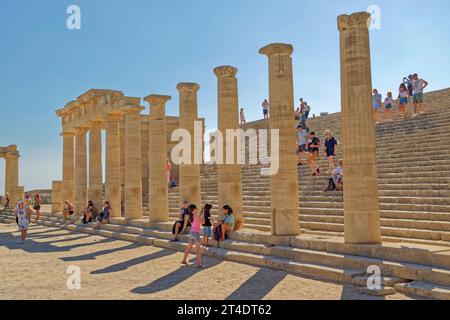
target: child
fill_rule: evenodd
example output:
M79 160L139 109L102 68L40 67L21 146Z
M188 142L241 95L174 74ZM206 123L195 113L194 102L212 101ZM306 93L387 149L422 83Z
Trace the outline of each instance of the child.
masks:
M406 107L408 104L409 97L409 93L405 84L403 83L402 83L399 88L399 111L403 114L404 120L406 120L408 115L408 113L406 109Z
M189 237L189 243L185 250L183 259L181 263L185 265L188 264L186 260L195 242L196 248L197 264L198 268L203 268L202 263L200 249L200 231L202 220L204 221L203 213L198 213L196 205L192 204L189 207L190 216L192 217L191 230Z
M23 240L19 243L23 244L26 239L27 233L29 226L32 213L31 208L30 210L29 206L25 206L25 203L21 200L19 200L19 201L16 208L16 219L19 229L21 233L21 240Z
M211 228L213 224L213 222L210 211L212 209L212 205L208 204L206 204L204 208L204 213L203 211L204 219L203 225L204 237L203 242L205 247L208 247L209 243L209 239L211 235Z
M385 104L385 113L387 121L391 122L392 120L393 122L392 115L392 105L393 103L392 92L388 92L387 95L387 96L384 102Z

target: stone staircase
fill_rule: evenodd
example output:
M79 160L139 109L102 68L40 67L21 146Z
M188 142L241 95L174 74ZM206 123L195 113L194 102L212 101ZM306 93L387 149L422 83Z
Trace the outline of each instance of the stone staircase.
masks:
M361 292L367 292L368 266L379 266L382 277L382 289L370 292L374 294L391 294L399 291L408 295L436 299L450 299L450 248L436 245L425 245L406 243L385 243L381 245L345 245L341 237L309 235L304 235L297 237L282 237L272 236L264 232L243 230L234 233L229 240L222 242L217 246L207 248L202 251L203 256L252 265L276 269L299 275L361 287ZM79 222L67 221L58 213L54 214L44 211L38 224L78 232L95 235L180 251L184 250L187 238L180 236L181 242L170 243L172 223L150 225L146 219L127 221L123 218L113 218L110 225L105 225L99 230L92 229L92 224L84 225ZM0 212L0 223L15 223L13 212ZM32 220L31 229L36 221Z
M394 111L394 121L381 123L376 127L377 147L378 177L383 241L409 241L422 243L435 242L450 243L450 159L450 144L446 143L450 136L450 89L446 89L425 94L427 113L404 121L399 113ZM323 173L318 177L312 177L306 163L298 169L300 194L299 201L299 219L303 233L311 234L334 235L342 236L344 228L343 199L343 192L323 192L327 185L327 174ZM263 231L270 231L270 179L260 175L260 165L244 165L242 169L245 228ZM217 165L201 165L202 206L208 202L217 209L218 190ZM330 129L338 140L342 141L340 122L340 113L309 119L308 126L322 139L324 130ZM170 218L175 221L179 211L179 192L177 187L169 191ZM325 155L321 153L319 161L322 172L326 172L327 168ZM342 158L342 143L337 156ZM253 124L247 124L246 128L251 128Z

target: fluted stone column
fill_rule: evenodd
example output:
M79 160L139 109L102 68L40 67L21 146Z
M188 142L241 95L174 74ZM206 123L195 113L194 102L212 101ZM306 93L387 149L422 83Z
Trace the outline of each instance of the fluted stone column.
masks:
M67 200L73 203L74 199L74 146L74 142L75 132L62 132L63 140L63 170L62 177L63 175L62 188L62 204Z
M372 92L370 46L369 41L368 22L370 14L363 12L350 15L338 16L338 28L340 32L342 107L342 130L345 173L344 212L345 242L353 244L375 244L381 242L380 218L376 158L376 149L375 130L372 115L372 107L371 98Z
M121 187L120 164L120 143L119 124L123 116L119 114L109 114L106 119L106 166L105 170L106 180L106 192L105 199L110 202L112 217L121 217Z
M295 153L292 148L295 144L294 96L293 91L292 56L293 48L290 44L281 44L275 43L260 49L260 53L268 56L269 60L269 89L270 115L269 122L271 131L275 129L279 130L279 169L277 173L271 176L271 207L272 233L275 235L297 235L300 233L299 216L299 199L298 186L297 159Z
M125 117L125 206L125 217L128 219L138 219L142 218L142 193L141 142L140 136L141 132L140 127L140 113L144 108L139 106L133 107L129 106L126 110Z
M191 136L191 164L181 164L179 169L180 191L180 207L186 199L191 203L196 204L199 208L201 205L200 173L200 168L199 164L194 164L194 145L195 141L194 136L194 123L198 118L197 111L198 107L197 102L197 93L200 87L197 83L178 83L177 88L180 94L179 101L179 107L180 127L189 131Z
M19 158L20 156L17 150L17 146L13 145L7 148L7 153L5 157L6 161L5 168L5 191L9 193L10 197L10 207L14 207L19 199L24 197L20 195L20 189L18 185L19 181Z
M120 171L121 191L121 200L124 204L125 200L125 121L124 119L120 122L119 127L120 151Z
M93 202L97 209L101 210L103 203L103 186L102 153L102 121L90 121L89 142L89 181L88 198Z
M52 213L61 213L63 208L62 204L64 200L63 201L62 192L62 188L63 182L61 181L53 181L52 184Z
M83 128L76 128L75 137L75 166L74 175L75 179L74 184L74 203L73 203L76 215L79 215L86 206L87 202L87 149L86 138L87 128L81 127Z
M148 142L149 176L149 199L150 207L149 222L154 223L165 222L169 221L168 190L168 186L166 173L167 153L166 123L165 106L166 102L172 98L169 96L151 95L144 98L150 105L149 128Z
M227 150L227 137L226 133L227 129L237 130L239 127L238 113L239 115L238 96L238 82L236 77L237 69L230 66L221 66L213 70L218 79L218 128L223 137L224 164L218 164L218 203L219 215L222 211L221 208L227 204L232 207L236 217L236 221L243 221L242 185L241 166L238 162L238 153L240 153L240 146L236 140L234 143L234 150ZM226 164L226 155L231 152L234 152L234 164Z

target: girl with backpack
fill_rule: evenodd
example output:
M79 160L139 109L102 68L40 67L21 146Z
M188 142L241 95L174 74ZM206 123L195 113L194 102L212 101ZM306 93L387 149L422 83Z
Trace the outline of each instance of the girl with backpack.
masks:
M198 212L196 205L192 204L189 207L189 211L191 218L191 230L189 236L189 243L185 250L183 259L181 263L187 266L187 258L192 249L195 243L196 248L197 264L198 269L203 267L201 257L201 240L200 236L201 224L204 223L204 217L203 212Z

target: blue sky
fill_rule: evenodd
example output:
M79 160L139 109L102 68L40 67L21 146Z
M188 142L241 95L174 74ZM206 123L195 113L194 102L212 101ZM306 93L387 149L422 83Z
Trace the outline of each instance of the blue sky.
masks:
M206 118L208 128L214 128L217 122L216 83L213 68L227 63L238 68L240 106L246 108L247 121L261 118L261 101L268 95L267 58L258 54L259 48L271 42L285 42L293 44L294 80L296 102L301 97L305 98L313 108L313 113L340 111L340 89L338 33L336 19L339 14L365 11L369 5L378 5L381 10L381 29L371 31L373 83L384 95L387 90L396 90L403 76L416 72L430 82L429 91L449 87L448 72L450 68L449 50L450 26L448 15L450 4L448 0L417 1L413 0L379 1L371 0L190 0L39 0L0 0L0 146L16 143L22 152L20 182L28 189L50 187L51 181L61 179L62 142L59 134L62 126L54 111L92 87L122 90L126 95L141 97L153 93L173 95L167 107L168 115L178 115L177 83L187 81L198 82L201 86L199 93L199 115ZM81 31L66 29L67 7L74 3L82 9ZM4 161L0 161L0 194L4 189Z

